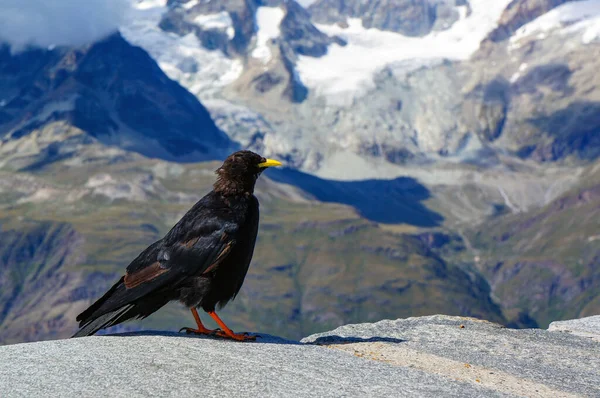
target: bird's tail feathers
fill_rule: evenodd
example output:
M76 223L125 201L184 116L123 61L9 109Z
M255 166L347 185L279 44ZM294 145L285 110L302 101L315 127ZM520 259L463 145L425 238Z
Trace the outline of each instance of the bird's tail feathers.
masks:
M91 305L84 311L77 316L76 319L80 323L80 327L82 326L96 316L101 315L101 312L107 313L110 311L110 307L105 309L109 311L103 311L103 307L107 306L109 304L108 302L115 294L115 292L124 286L123 279L125 278L121 277L118 282L113 285L104 295ZM118 308L112 308L115 310Z
M80 337L93 335L95 333L100 330L117 324L137 315L135 309L135 304L130 304L123 307L100 316L92 320L81 326L80 330L75 333L72 337Z
M104 310L110 303L106 302L98 307L95 312L82 319L80 323L80 330L71 337L90 336L99 330L113 326L131 319L143 319L156 311L165 305L171 300L171 296L163 294L152 294L144 296L143 300L136 300L132 302L125 303L118 307L109 308L108 310Z

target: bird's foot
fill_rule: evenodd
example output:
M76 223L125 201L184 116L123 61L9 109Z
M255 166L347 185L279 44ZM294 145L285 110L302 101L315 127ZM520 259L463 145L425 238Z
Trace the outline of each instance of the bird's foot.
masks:
M230 339L238 341L255 341L258 336L256 335L250 335L247 333L241 333L239 334L229 331L230 333L226 332L228 331L223 331L219 330L213 335L220 337L228 339Z
M217 332L215 335L223 338L230 339L238 341L251 341L256 340L257 335L250 335L247 333L237 334L232 331L220 318L214 311L208 311L207 313L212 317L221 328L222 330Z
M196 329L187 327L184 327L179 330L179 332L185 331L186 333L187 334L204 335L213 336L218 334L216 333L222 332L220 331L222 330L218 329L213 330L205 328L200 328Z

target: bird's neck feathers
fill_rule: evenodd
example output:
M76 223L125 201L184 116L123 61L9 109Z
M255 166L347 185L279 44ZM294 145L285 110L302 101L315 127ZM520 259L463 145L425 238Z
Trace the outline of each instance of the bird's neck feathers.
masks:
M224 196L251 196L253 193L256 180L254 176L244 178L231 176L223 170L218 170L217 173L218 176L216 181L213 186L214 191Z

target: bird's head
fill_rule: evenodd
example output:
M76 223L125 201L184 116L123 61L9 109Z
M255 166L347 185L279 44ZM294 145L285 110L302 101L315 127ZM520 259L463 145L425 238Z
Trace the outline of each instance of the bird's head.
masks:
M255 183L259 175L267 168L282 165L279 161L265 158L251 151L244 150L233 153L224 161L223 165L216 170L218 177L214 185L214 190L225 195L253 194Z

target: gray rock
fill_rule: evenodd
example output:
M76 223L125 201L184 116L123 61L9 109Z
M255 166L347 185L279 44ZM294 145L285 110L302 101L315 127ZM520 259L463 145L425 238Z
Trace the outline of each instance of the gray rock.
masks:
M524 396L600 396L600 344L590 340L568 334L553 333L538 329L518 330L505 328L500 325L474 319L436 315L436 316L381 321L373 324L347 325L326 333L316 334L305 338L301 342L325 345L372 359L379 360L399 366L416 368L430 373L469 382L493 389L499 392ZM600 333L600 326L596 323L595 331ZM594 328L593 323L589 321L588 328Z
M429 33L432 29L441 30L448 28L458 19L458 12L454 10L452 2L445 2L414 0L386 0L374 2L366 0L319 0L309 7L313 20L319 23L345 23L347 18L361 18L364 27L398 32L408 36L423 36Z
M317 29L311 22L311 16L305 9L295 2L288 2L283 4L285 5L286 14L281 23L282 44L288 47L291 52L296 55L305 55L315 57L319 57L327 54L327 47L334 42L341 45L345 45L344 41L336 37L329 37ZM289 59L293 60L293 56L288 55Z
M182 8L181 5L189 2L178 0L167 2L169 9L163 16L159 26L163 30L183 36L193 31L204 47L210 50L218 49L228 55L245 54L255 32L255 13L258 6L256 1L234 0L228 0L209 2L198 2L189 9ZM224 31L216 32L212 29L204 29L193 21L199 15L217 14L215 13L227 12L232 21L234 32L234 36L230 41Z
M565 3L577 0L514 0L508 5L501 18L496 29L491 32L488 37L492 41L496 42L508 39L517 29L554 8Z
M600 342L600 315L597 315L584 318L572 320L560 321L552 322L549 326L548 330L554 332L563 332L592 339Z
M486 396L596 396L600 393L600 345L588 339L540 330L510 330L496 324L469 318L433 316L358 325L347 325L330 332L310 336L301 343L264 335L253 343L241 343L169 333L148 332L52 341L0 347L0 390L3 397L43 395L49 396L173 396L200 394L204 396L362 396L458 396L465 397Z
M370 361L338 351L314 345L305 345L268 336L261 338L255 343L240 343L172 334L150 333L125 335L101 336L6 346L0 348L0 390L3 397L31 396L41 394L45 396L205 396L315 397L366 396L395 396L402 395L434 397L445 396L449 397L506 396L485 388L462 381L451 380L416 369L394 366L378 361Z

